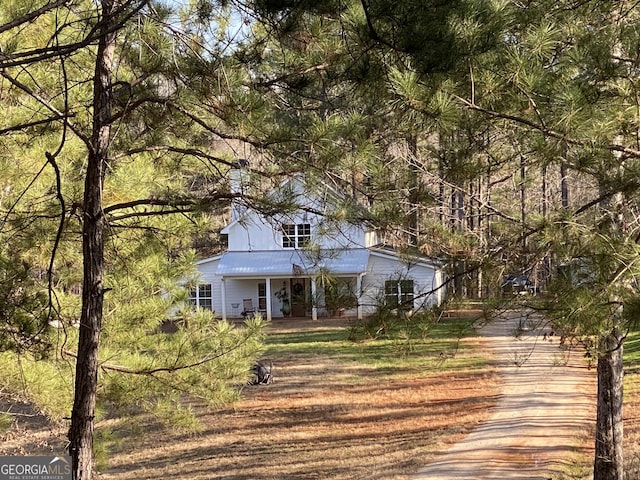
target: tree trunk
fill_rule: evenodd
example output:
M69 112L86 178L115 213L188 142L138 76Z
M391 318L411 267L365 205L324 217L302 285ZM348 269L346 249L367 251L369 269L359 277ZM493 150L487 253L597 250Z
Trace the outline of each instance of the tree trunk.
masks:
M110 139L111 107L111 79L115 40L115 35L112 23L113 0L102 0L102 32L97 51L94 84L93 121L85 184L82 234L83 254L83 289L75 383L75 393L69 433L69 450L72 460L73 479L86 480L91 479L93 464L93 438L98 369L98 356L103 307L104 286L103 282L104 260L104 218L102 202L103 181Z
M418 161L417 134L412 134L407 140L409 163L408 171L409 179L408 183L409 193L409 213L407 229L409 233L409 237L408 241L410 246L417 247L419 239L418 236L419 225L418 210L418 193L419 183L418 178L419 174Z
M525 255L527 251L527 240L528 236L526 234L527 210L527 201L526 180L527 182L526 173L527 175L526 160L524 155L520 155L520 211L522 226L522 245L523 255Z
M599 339L597 374L598 380L596 429L595 440L594 480L624 480L623 445L623 344L624 338L619 327L623 324L621 299L614 294L609 297L609 305L621 305L611 312L613 324L610 331ZM624 216L626 199L623 192L617 192L608 199L602 201L600 207L610 220L608 235L613 239L617 239L628 235ZM624 161L619 153L613 154L618 162L616 173L622 174L625 169ZM618 135L614 140L614 144L623 145L623 135ZM609 187L602 182L600 186L600 192L606 192Z
M560 165L561 189L561 204L563 209L569 209L569 192L568 179L567 164L565 159L563 159Z
M622 337L616 328L611 333L601 340L601 353L598 359L597 371L598 381L598 392L594 471L594 480L623 480L623 418L622 414L623 390L623 356Z
M543 166L541 170L541 213L542 217L546 220L548 215L548 197L547 174L547 167Z
M445 165L444 150L441 145L442 139L441 134L438 138L438 180L438 195L437 200L439 221L441 225L446 226L446 207L445 203L446 193L444 178L445 172Z

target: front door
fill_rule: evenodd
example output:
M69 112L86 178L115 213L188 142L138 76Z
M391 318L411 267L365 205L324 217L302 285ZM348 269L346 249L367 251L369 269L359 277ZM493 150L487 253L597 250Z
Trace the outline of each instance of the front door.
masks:
M291 281L291 315L294 317L302 317L306 316L307 308L307 303L306 301L307 297L306 293L307 281L303 278L293 278Z

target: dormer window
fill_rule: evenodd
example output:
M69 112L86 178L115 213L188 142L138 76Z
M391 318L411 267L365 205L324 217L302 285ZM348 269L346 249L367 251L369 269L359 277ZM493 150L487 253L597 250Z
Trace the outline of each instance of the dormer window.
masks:
M311 225L307 223L302 224L282 224L282 244L283 248L303 248L308 244L311 238Z

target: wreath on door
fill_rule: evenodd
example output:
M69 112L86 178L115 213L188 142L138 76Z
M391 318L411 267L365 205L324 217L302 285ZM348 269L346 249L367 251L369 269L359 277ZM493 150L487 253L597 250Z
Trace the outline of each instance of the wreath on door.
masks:
M304 291L304 287L303 284L299 283L295 283L293 286L293 293L297 296L298 296L302 295Z

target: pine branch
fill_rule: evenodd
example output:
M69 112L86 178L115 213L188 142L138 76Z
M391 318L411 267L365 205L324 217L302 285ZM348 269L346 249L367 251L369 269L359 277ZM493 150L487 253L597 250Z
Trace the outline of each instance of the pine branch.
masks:
M361 3L365 17L369 34L371 39L389 48L393 51L396 50L396 47L382 38L373 24L373 22L370 10L366 0L361 0Z
M118 210L129 209L140 207L175 207L168 210L162 209L158 210L133 212L126 213L108 218L110 223L120 221L131 218L139 218L166 215L191 213L206 207L209 205L221 200L229 200L240 197L240 194L222 193L216 193L215 195L207 196L202 198L184 199L180 200L172 199L160 199L154 198L142 199L111 205L102 209L106 215Z
M35 92L30 88L9 74L0 67L0 75L7 80L13 85L24 92L42 105L50 111L57 117L64 120L64 122L78 137L86 145L90 148L90 140L82 131L69 121L70 116L64 112L59 111L56 107L43 97Z
M37 9L24 15L19 18L0 26L0 33L10 30L24 24L32 22L40 16L52 10L71 2L71 0L59 0L52 3L48 3Z
M66 206L62 190L61 172L57 163L54 155L48 152L45 152L48 162L54 170L56 182L56 197L60 205L60 216L59 221L47 271L48 309L47 317L52 320L52 313L54 309L53 301L55 294L53 286L53 281L54 263L64 231Z
M190 206L194 204L193 200L186 199L182 200L173 200L153 198L149 198L145 199L140 199L106 206L103 211L106 215L114 211L124 209L133 208L141 206Z
M261 81L256 82L249 85L254 87L267 88L271 87L287 80L293 78L307 74L313 72L317 72L326 71L330 64L325 62L320 64L311 66L298 72L287 73L274 78L269 80Z
M5 135L3 134L24 130L30 128L48 124L55 121L64 120L66 121L66 119L75 116L74 114L61 114L39 120L31 122L16 125L2 129L0 129L0 135Z
M106 20L102 19L94 24L84 39L80 41L62 45L57 44L53 46L32 49L18 53L10 54L0 54L0 70L15 67L30 65L57 57L61 58L72 54L77 51L90 46L99 40L101 36L112 33L119 30L150 1L148 0L129 0L120 4L118 9L107 19L111 22L108 29L103 29L103 24ZM17 24L7 28L7 24L0 26L0 31L7 31L24 23L23 18L16 19ZM113 18L126 10L139 1L139 4L134 6L117 22L113 22ZM63 0L55 8L63 5L69 0Z
M257 140L244 135L235 135L222 132L212 126L196 115L190 112L185 108L171 101L167 101L166 104L184 115L207 131L223 139L230 140L240 140L258 148L263 148L268 147L269 143Z
M170 145L155 145L153 146L142 147L128 150L112 157L108 160L114 161L126 157L141 153L156 152L170 152L183 154L205 159L214 162L213 165L219 175L223 177L223 173L219 170L215 164L219 163L227 166L233 168L236 166L236 162L227 160L221 157L211 155L199 149L193 148L183 148Z
M153 376L159 373L174 373L179 371L193 368L204 365L223 357L237 350L250 340L251 335L248 335L235 345L219 353L212 354L204 357L199 360L190 363L180 364L176 361L175 365L169 366L145 369L133 369L120 365L105 363L100 363L100 369L106 372L110 371L115 372L133 375ZM62 350L62 353L76 359L78 354L69 350Z
M570 145L582 147L597 147L598 145L572 138L564 134L548 128L542 124L537 123L522 117L504 113L496 112L482 107L468 100L456 95L452 95L469 109L494 118L498 118L510 121L519 124L527 126L542 133L547 136L561 140ZM640 158L640 150L633 149L614 143L600 146L600 148L610 151L622 153L632 158Z
M138 212L134 212L113 217L108 220L110 224L132 218L156 217L166 215L180 214L191 213L197 210L195 203L192 208L186 208L166 210L159 210ZM128 225L126 228L130 228Z

